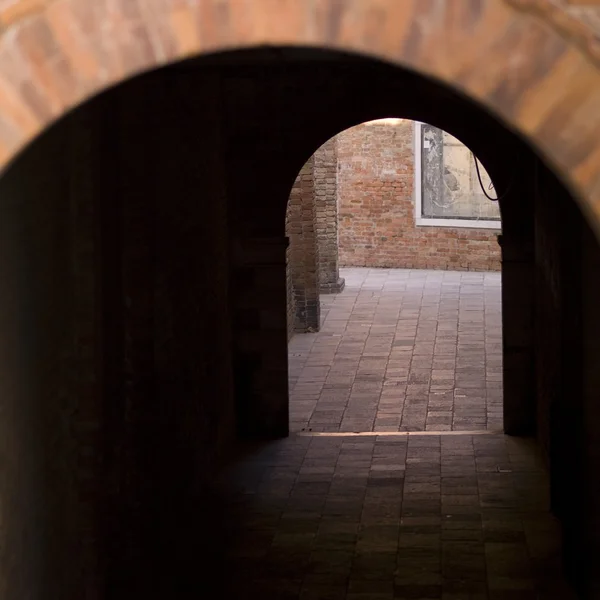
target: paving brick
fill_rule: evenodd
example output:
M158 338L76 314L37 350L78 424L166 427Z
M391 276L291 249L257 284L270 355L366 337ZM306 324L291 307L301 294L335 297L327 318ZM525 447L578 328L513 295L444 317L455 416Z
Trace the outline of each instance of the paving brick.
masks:
M290 578L290 587L282 588L294 598L447 599L559 598L566 600L575 598L561 576L559 529L546 504L531 508L527 498L515 496L508 505L487 507L482 490L510 496L524 479L520 472L509 468L506 473L479 472L470 468L480 456L499 463L507 460L509 467L528 460L531 486L528 496L548 497L548 485L543 468L530 442L490 433L477 435L456 434L379 436L291 437L269 453L268 465L248 455L231 473L230 478L267 479L280 471L297 473L282 517L266 495L256 495L254 510L263 509L261 519L241 519L233 534L234 548L245 551L246 562L232 562L231 580L248 575L250 565L257 576L246 579L245 591L249 598L270 586L277 590L285 576ZM380 478L345 470L341 460L388 467L401 472L406 469L406 477L391 476ZM331 486L305 486L300 475L316 471L331 477ZM325 502L303 515L305 499L316 494ZM457 474L440 478L439 473L444 463L456 464ZM314 467L319 455L325 456L328 467ZM416 466L415 477L409 475L412 466Z
M501 334L500 275L496 273L472 273L387 269L346 268L341 270L347 286L340 294L322 296L322 330L318 333L296 335L289 344L291 431L309 430L314 432L399 431L432 431L502 429Z

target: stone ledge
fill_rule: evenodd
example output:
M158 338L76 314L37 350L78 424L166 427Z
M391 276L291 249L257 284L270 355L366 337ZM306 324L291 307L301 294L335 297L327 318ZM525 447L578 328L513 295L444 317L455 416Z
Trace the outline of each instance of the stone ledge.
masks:
M342 292L345 287L345 279L340 277L336 283L331 283L321 284L319 290L321 294L334 294Z

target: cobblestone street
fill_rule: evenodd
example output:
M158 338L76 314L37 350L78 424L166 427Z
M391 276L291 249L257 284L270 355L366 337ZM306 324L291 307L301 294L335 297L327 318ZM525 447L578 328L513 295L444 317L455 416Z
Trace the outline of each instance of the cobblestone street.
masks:
M361 269L344 269L347 288L337 296L322 296L322 332L296 335L290 345L292 435L287 439L250 448L225 476L227 527L224 537L224 598L290 600L574 600L574 595L562 578L559 525L550 512L547 476L533 440L506 436L494 430L502 427L500 280L499 274Z
M532 441L495 434L469 435L455 432L439 435L417 434L352 436L297 434L283 441L267 444L250 454L229 473L227 480L234 501L226 521L230 526L226 559L223 598L287 600L568 600L574 598L561 577L559 527L549 512L547 481Z
M321 296L321 332L295 334L289 346L291 409L291 431L336 432L377 431L448 431L502 430L501 290L499 273L352 268L341 270L347 286L341 294Z

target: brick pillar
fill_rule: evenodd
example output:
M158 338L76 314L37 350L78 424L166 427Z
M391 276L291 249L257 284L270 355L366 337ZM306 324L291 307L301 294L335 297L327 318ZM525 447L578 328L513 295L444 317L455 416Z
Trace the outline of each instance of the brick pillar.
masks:
M286 253L288 245L287 237L273 237L264 238L238 238L233 242L232 259L235 306L234 370L237 404L238 430L243 437L274 438L287 436L289 431L288 379L286 310Z
M318 246L318 258L320 293L339 293L344 289L345 280L339 276L338 204L337 183L337 138L334 137L318 149L314 156L314 178L315 196L316 230Z
M289 236L288 239L288 247L286 251L286 285L287 307L287 336L288 342L293 337L295 330L295 318L296 312L294 292L293 286L292 267L291 249L289 245ZM286 233L287 231L287 221L286 219Z
M303 167L295 181L290 194L286 222L286 231L289 238L289 265L293 295L290 299L294 307L294 330L299 332L318 331L320 324L320 318L318 258L318 250L315 232L315 196L314 173L314 157L311 157Z
M503 392L504 429L507 434L516 435L529 434L535 430L536 413L535 390L534 333L534 259L533 242L499 235L498 240L501 247L502 261L502 312L503 334Z

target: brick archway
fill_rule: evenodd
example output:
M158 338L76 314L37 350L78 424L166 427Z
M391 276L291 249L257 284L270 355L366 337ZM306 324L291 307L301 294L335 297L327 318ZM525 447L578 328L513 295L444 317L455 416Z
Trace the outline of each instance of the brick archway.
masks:
M72 107L136 74L196 56L209 63L207 54L262 46L322 48L366 55L388 70L433 77L478 101L535 144L593 207L598 195L597 102L600 80L583 27L577 36L543 22L541 14L516 9L505 0L450 2L443 13L444 1L345 0L0 0L0 169L43 130L48 129L0 178L5 206L0 233L0 274L6 291L0 313L3 327L3 438L4 453L2 513L11 514L0 560L0 595L11 599L41 595L64 598L101 597L104 585L112 597L169 595L171 582L204 584L194 564L207 539L220 539L202 529L213 510L198 510L205 482L180 474L195 471L205 479L218 454L233 438L236 421L241 433L273 437L287 434L287 388L283 307L285 242L282 209L295 162L316 138L318 126L336 115L333 100L313 111L296 89L315 68L306 60L280 96L276 92L286 65L267 66L265 79L242 89L226 82L222 96L208 94L212 73L170 97L162 94L186 69L164 69L135 80L74 112L56 128L47 127ZM253 148L267 116L288 117L293 94L303 103L284 146L269 143L283 138L287 128L273 127L260 153ZM551 213L547 229L566 242L575 236ZM599 295L591 256L583 292ZM564 369L565 380L584 379L573 355ZM547 364L556 365L563 354L555 336ZM200 184L207 202L200 204L186 191ZM596 329L595 302L589 302L590 338ZM572 491L571 477L564 468L557 482ZM200 159L179 162L172 148L179 143L183 155ZM183 141L177 132L186 128L203 132ZM374 93L364 78L355 78L357 90ZM196 412L198 381L206 404ZM181 110L188 97L195 98L194 111ZM544 321L553 324L562 313L553 310ZM578 445L567 457L586 457ZM462 113L467 124L474 128L473 115ZM256 111L256 121L247 116L246 105ZM248 185L250 176L269 185ZM160 195L177 202L154 202ZM316 115L314 131L305 124ZM216 288L205 294L207 280ZM77 167L70 159L84 155Z
M0 41L0 165L5 165L52 121L95 94L138 73L189 57L229 49L267 45L298 45L330 48L372 56L439 79L480 102L515 130L527 137L563 176L580 198L582 206L600 230L600 71L600 55L591 29L549 0L534 3L524 0L483 0L467 3L373 0L336 1L270 0L155 0L151 2L80 0L1 0L0 22L4 27Z

